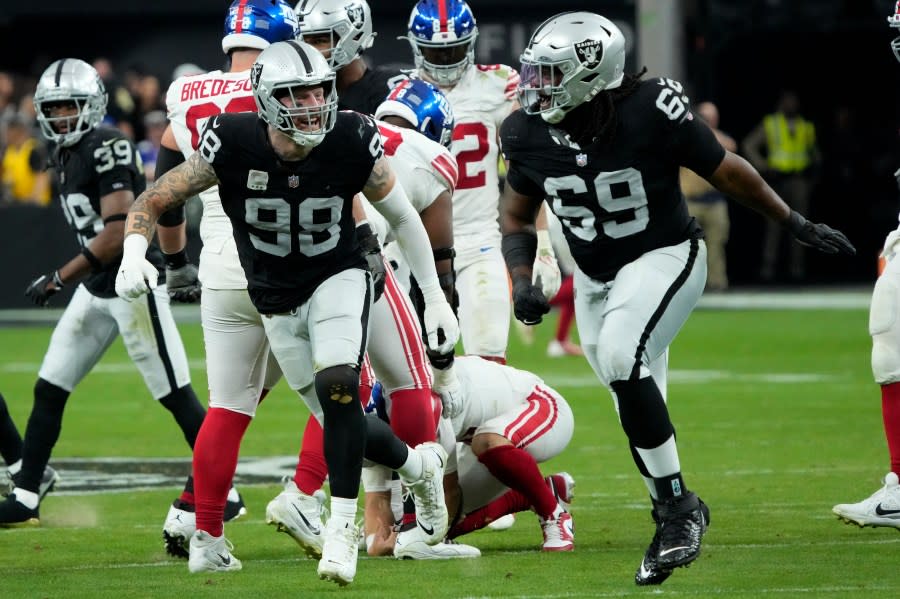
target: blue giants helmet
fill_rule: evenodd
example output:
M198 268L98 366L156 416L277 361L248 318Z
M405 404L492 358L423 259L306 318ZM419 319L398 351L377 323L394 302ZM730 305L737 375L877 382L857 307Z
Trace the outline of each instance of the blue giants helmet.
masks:
M226 13L222 43L223 52L227 54L231 50L239 47L265 49L272 43L295 39L299 34L297 17L292 7L283 0L234 0Z
M405 119L411 123L415 129L430 139L446 147L450 144L454 123L454 119L449 101L437 87L423 80L406 79L395 86L384 101L376 108L375 119L381 119L386 116L397 116Z
M419 0L412 10L409 21L407 38L412 46L416 68L420 69L439 85L443 86L456 84L470 65L474 64L474 49L478 31L473 13L466 2L462 0Z

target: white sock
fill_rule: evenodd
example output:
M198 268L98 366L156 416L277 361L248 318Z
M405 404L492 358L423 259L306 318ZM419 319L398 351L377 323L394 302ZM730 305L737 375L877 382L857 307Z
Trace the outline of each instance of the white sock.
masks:
M22 465L22 460L20 459L15 462L7 466L7 470L10 475L14 475L21 471Z
M336 524L343 526L347 524L355 525L356 517L358 509L358 502L357 498L346 498L331 496L331 520L334 520Z
M227 497L227 501L234 502L235 502L239 501L240 497L235 487L231 487L231 489L230 489Z
M17 488L13 491L17 501L32 510L37 509L39 502L38 494L36 493L19 488Z
M390 484L391 492L391 508L394 519L395 522L400 521L403 515L403 493L401 481L399 479L392 479Z
M397 469L398 474L407 481L418 481L423 477L424 465L421 455L416 451L411 448L408 448L408 455L406 460L402 466Z
M679 457L674 435L671 435L668 440L656 448L650 449L636 448L648 471L653 478L660 478L672 475L681 471Z

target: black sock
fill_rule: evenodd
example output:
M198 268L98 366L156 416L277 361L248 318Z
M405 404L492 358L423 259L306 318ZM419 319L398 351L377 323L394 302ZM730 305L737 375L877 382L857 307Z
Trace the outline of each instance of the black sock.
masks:
M0 393L0 455L3 459L5 464L9 465L14 463L21 459L22 455L22 439L17 428L10 415L5 400Z
M22 469L16 478L17 486L37 494L43 473L56 442L59 438L64 409L69 393L61 388L39 378L34 389L34 405L27 424L22 452Z
M159 400L162 405L171 412L182 431L185 439L192 449L206 412L193 390L191 385L185 385Z

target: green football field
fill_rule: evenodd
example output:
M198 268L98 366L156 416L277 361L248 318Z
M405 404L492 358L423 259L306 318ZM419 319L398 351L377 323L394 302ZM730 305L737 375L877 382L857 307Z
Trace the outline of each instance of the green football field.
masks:
M534 514L522 513L508 532L482 531L461 539L482 549L481 559L443 562L415 562L361 557L355 582L344 590L316 579L316 562L305 558L291 538L265 525L265 504L280 491L277 475L239 484L250 513L225 528L245 569L238 574L190 575L184 562L166 556L161 539L161 524L179 486L140 485L125 492L77 492L67 489L79 475L59 465L73 458L186 458L186 445L168 413L151 400L118 341L71 397L54 458L65 483L41 505L41 528L0 530L0 596L14 598L47 597L429 597L516 597L543 598L647 596L692 597L900 597L896 573L900 537L894 529L861 529L841 523L830 512L834 503L860 500L875 491L889 466L881 421L879 391L871 379L866 310L697 310L670 349L669 407L677 431L685 482L711 506L711 524L698 562L677 572L661 587L637 588L632 578L653 532L646 489L635 471L610 398L581 358L548 359L543 352L554 326L552 319L537 329L535 343L527 348L512 331L509 363L538 373L566 396L576 415L575 437L566 452L541 467L545 474L566 469L577 481L573 511L577 550L568 554L541 554L541 532ZM23 432L31 405L31 389L51 331L50 327L0 328L0 388ZM242 458L278 458L286 465L296 453L307 411L282 382L264 403L243 444ZM181 326L192 364L195 388L206 395L200 325L189 323Z

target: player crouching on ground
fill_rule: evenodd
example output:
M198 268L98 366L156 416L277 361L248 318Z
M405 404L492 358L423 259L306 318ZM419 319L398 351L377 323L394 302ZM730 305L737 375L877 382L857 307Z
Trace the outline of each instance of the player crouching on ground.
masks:
M390 499L390 471L376 466L364 468L366 544L369 555L393 555L398 558L417 559L443 559L480 556L477 548L451 542L457 537L481 528L504 515L531 509L536 513L543 532L542 550L547 551L570 551L574 549L574 526L568 507L574 496L574 479L566 472L543 477L537 464L556 457L566 448L573 434L574 422L572 411L563 397L534 374L474 356L456 358L455 367L459 387L441 393L444 414L438 426L438 437L448 454L444 482L445 494L451 525L445 542L428 546L418 525L395 532ZM378 403L377 394L373 393L373 403Z

